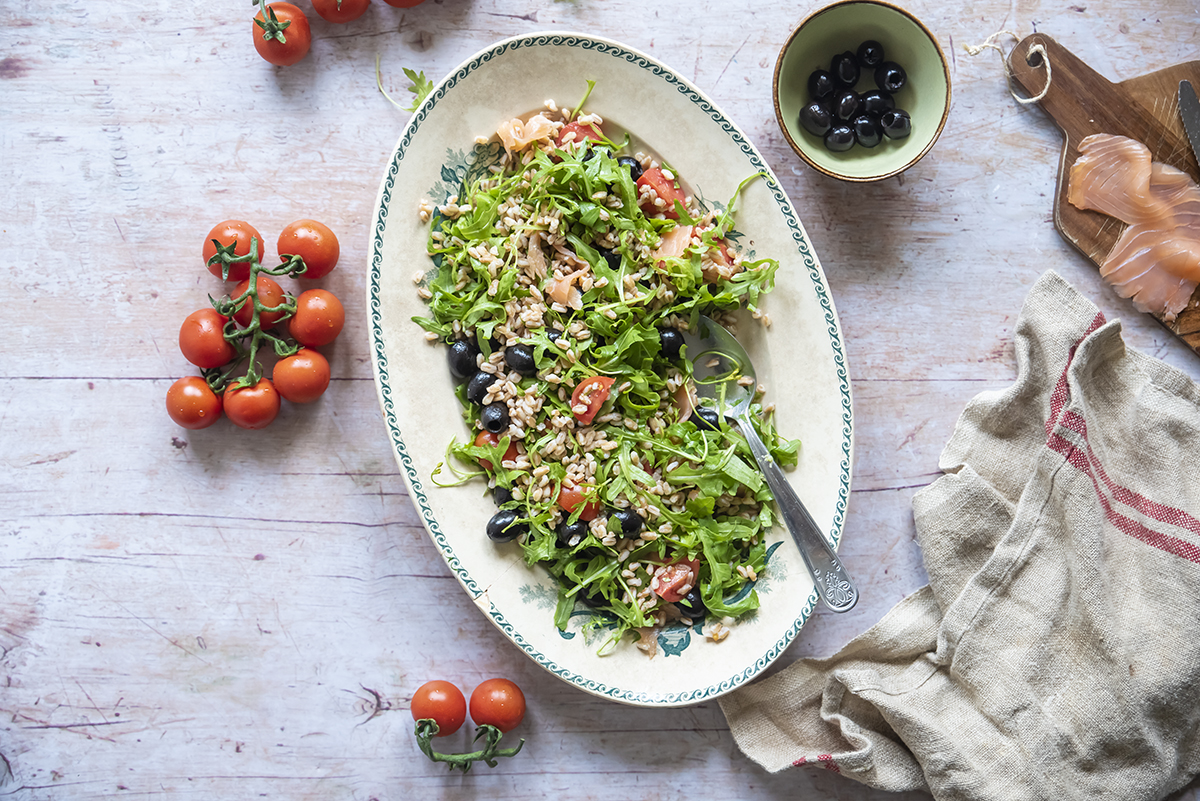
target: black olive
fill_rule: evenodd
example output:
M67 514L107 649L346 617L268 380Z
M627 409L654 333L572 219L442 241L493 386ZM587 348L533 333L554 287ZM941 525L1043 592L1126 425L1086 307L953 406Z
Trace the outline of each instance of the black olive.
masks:
M492 493L494 501L498 507L514 499L510 489L500 486L496 486Z
M875 82L879 89L892 93L896 92L903 88L906 83L907 78L905 70L897 63L889 61L881 63L876 69L874 75Z
M857 58L861 66L869 68L875 67L882 63L884 58L884 51L882 46L878 41L872 40L868 40L859 45L857 52Z
M527 376L535 375L537 371L533 350L529 345L519 343L508 347L505 351L505 362L510 369Z
M867 114L862 114L853 120L851 124L858 144L867 148L872 148L879 144L883 136L882 128L879 121L874 117Z
M565 518L557 527L556 532L558 542L565 547L571 545L571 540L578 536L579 538L576 544L580 541L587 535L589 527L587 521L579 520L573 523L569 523Z
M694 408L689 419L698 429L703 430L715 431L720 430L720 415L716 410L706 407L698 407Z
M833 116L825 104L814 101L805 106L799 114L799 123L808 132L820 137L824 136L833 125Z
M860 69L855 54L848 50L832 57L830 72L837 83L844 87L853 88L858 82L860 75Z
M678 609L686 616L690 618L695 619L703 616L707 610L705 606L698 585L686 594L684 598L676 602Z
M488 389L497 379L496 375L480 371L472 376L468 384L466 394L468 400L473 403L478 404L482 404Z
M682 335L677 329L671 328L665 328L659 330L660 344L660 351L663 357L669 360L674 361L680 358L681 349L684 343Z
M595 608L606 605L608 602L601 591L597 588L593 588L585 597L581 591L577 596L584 604L590 607Z
M884 134L891 139L903 139L911 134L911 120L907 112L901 109L896 109L887 112L881 117L880 121Z
M640 515L632 509L616 509L612 514L617 520L621 527L621 530L624 536L629 537L637 535L642 529L644 521Z
M824 100L832 97L836 88L834 77L824 70L816 70L810 76L808 80L808 89L811 99L816 100Z
M855 138L853 129L848 124L840 123L829 131L824 138L825 145L828 150L835 152L841 152L851 149L855 143Z
M861 102L860 96L854 90L845 90L837 95L834 101L832 108L834 114L838 120L845 121L849 121L858 115Z
M494 434L498 434L508 427L510 418L507 406L504 402L498 401L485 406L481 411L480 419L484 429Z
M523 522L519 523L515 522L525 514L521 511L511 510L500 510L487 522L486 531L488 538L497 542L509 542L528 531L528 524Z
M558 329L553 328L549 328L546 332L547 337L551 342L555 342L562 336L562 332Z
M861 109L862 113L868 114L877 118L886 112L895 108L895 101L889 93L876 89L861 94L861 98L862 104Z
M449 368L453 376L460 379L466 378L474 374L477 369L477 357L479 353L478 347L472 342L468 340L457 340L450 345L448 356Z
M632 180L636 182L643 175L643 169L639 161L633 157L623 156L617 159L618 164L629 169Z
M621 267L621 255L617 252L603 248L597 248L598 252L605 260L610 269L617 270Z

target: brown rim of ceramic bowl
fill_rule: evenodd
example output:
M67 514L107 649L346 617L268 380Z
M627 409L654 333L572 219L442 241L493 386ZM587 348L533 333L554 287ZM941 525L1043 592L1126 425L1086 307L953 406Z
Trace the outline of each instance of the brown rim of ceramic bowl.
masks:
M795 153L812 168L830 177L843 181L864 183L882 180L900 174L921 160L938 140L947 120L951 104L952 85L949 67L943 50L936 36L918 19L910 11L883 0L840 0L819 9L808 16L792 31L778 55L773 76L772 87L773 103L777 121L786 140ZM910 19L933 43L941 61L946 82L945 104L937 130L924 149L906 164L888 173L872 176L849 176L833 172L811 160L797 144L789 132L781 111L779 99L779 82L783 59L799 31L812 20L836 7L861 3L867 5L883 6L899 13Z

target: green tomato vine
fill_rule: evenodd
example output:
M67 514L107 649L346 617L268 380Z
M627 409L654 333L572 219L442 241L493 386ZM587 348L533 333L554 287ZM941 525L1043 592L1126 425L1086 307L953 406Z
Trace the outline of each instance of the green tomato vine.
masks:
M478 742L481 737L486 737L483 748L477 751L461 754L443 754L433 750L432 739L438 735L439 727L435 720L426 718L415 721L415 731L419 748L433 761L448 764L451 771L457 768L467 773L475 761L482 761L490 767L497 767L497 757L511 757L520 752L525 741L523 737L515 748L498 748L503 734L499 728L486 724L477 727L473 742Z

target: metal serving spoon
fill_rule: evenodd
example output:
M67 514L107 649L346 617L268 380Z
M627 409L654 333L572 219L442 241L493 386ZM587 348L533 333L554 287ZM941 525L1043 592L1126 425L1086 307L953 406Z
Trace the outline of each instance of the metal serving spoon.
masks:
M794 539L823 601L834 612L845 612L853 608L858 600L858 592L829 542L789 483L752 425L749 411L757 383L754 369L749 356L737 340L723 327L710 318L700 316L698 335L684 332L684 340L688 347L688 358L693 362L693 375L697 396L713 402L711 406L702 404L736 420L773 494L784 522Z

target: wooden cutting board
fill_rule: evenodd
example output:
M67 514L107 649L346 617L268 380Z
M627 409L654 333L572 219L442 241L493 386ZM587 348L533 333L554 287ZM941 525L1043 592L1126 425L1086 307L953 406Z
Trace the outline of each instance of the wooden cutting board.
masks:
M1046 69L1040 54L1029 50L1039 43L1048 55L1052 75L1049 90L1039 104L1064 133L1064 146L1059 167L1054 209L1055 225L1063 236L1097 266L1110 251L1124 228L1122 221L1094 211L1078 209L1067 202L1067 180L1070 167L1079 156L1078 146L1083 137L1100 132L1130 137L1146 144L1155 160L1184 170L1200 183L1200 168L1189 144L1178 113L1177 91L1180 80L1187 79L1200 91L1200 61L1188 62L1114 84L1103 77L1050 37L1038 32L1023 39L1009 54L1008 63L1015 82L1031 96L1039 94L1046 85ZM1159 321L1200 354L1200 287L1187 307L1172 322Z

